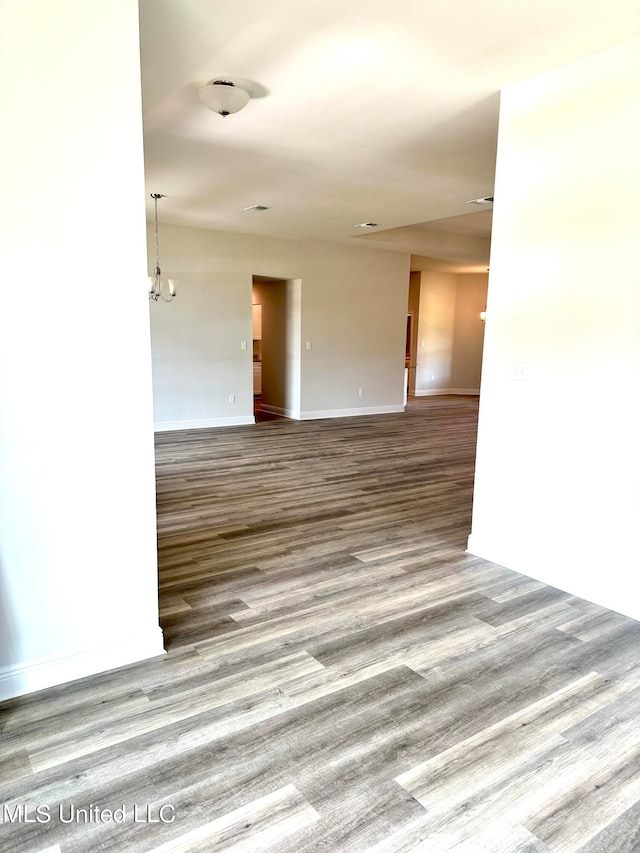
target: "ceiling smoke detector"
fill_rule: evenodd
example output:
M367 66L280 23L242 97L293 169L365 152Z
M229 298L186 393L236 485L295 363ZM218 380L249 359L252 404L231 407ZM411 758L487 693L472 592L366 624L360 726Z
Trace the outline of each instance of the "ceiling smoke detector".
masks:
M267 206L261 205L260 204L256 204L256 205L249 206L244 208L244 211L256 211L260 212L265 211L271 209Z
M484 205L493 203L494 199L493 197L482 197L478 198L468 201L467 203L471 204Z
M378 227L378 223L370 222L366 222L354 225L354 227L363 228L369 228Z

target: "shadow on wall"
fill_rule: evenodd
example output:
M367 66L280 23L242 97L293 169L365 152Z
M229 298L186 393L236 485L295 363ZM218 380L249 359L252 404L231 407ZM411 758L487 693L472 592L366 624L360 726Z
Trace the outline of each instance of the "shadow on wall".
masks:
M6 670L17 662L21 660L21 653L20 640L7 588L6 575L1 550L0 553L0 702L5 694L3 688L3 670ZM0 711L0 731L3 727L2 723L6 711Z

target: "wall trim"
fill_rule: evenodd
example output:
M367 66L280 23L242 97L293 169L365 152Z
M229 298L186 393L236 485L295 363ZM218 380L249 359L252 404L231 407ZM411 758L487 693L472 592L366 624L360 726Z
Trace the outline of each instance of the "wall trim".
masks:
M324 410L303 412L265 404L261 404L261 409L269 413L295 420L309 420L405 412L404 404L393 405ZM183 421L155 422L154 427L155 432L173 431L256 424L255 416L207 419ZM454 390L425 393L454 394L452 393L478 393L480 392Z
M154 425L154 432L187 430L188 429L201 429L215 427L246 425L255 423L255 418L252 414L251 416L243 416L177 421L157 422Z
M138 662L165 654L162 630L157 626L154 630L130 637L115 644L111 644L56 657L48 657L17 664L0 667L0 701L23 695Z
M411 395L416 397L425 396L454 395L458 395L479 396L481 390L479 389L446 388L448 389L420 390L411 391Z
M302 420L306 420L347 417L369 415L397 413L405 412L405 406L401 404L393 405L364 407L301 412L300 416Z
M261 403L260 406L261 410L273 414L291 419L300 420L300 411Z

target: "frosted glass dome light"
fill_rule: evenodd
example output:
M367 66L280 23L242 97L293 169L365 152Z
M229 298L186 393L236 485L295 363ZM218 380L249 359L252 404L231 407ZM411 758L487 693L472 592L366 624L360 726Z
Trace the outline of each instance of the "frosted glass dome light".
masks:
M211 81L199 89L199 98L208 108L224 117L239 111L250 101L250 94L237 86L232 81L216 79Z

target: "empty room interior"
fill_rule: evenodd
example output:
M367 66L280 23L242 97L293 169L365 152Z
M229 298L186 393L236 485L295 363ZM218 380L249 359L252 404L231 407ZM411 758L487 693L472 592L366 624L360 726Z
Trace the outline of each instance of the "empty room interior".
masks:
M640 368L640 12L637 0L405 1L258 0L25 0L0 4L0 102L3 118L0 349L0 849L9 853L276 851L280 853L638 853L640 849L640 569L634 542L640 516L639 386Z

